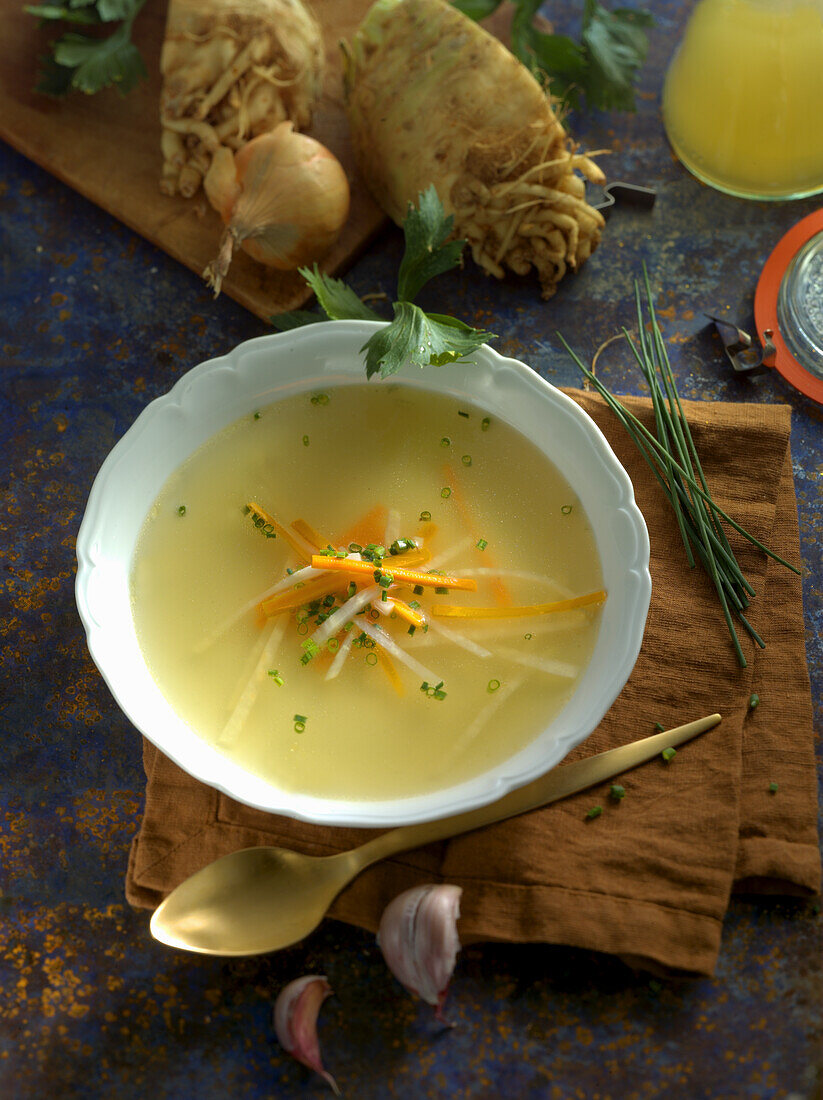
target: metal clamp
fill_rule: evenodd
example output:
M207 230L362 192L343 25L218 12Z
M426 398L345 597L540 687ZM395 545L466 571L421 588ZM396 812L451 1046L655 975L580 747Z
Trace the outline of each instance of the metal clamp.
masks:
M706 313L705 315L714 325L720 337L727 356L737 374L752 374L763 373L768 370L770 364L765 361L775 356L775 346L772 340L773 332L768 329L764 331L764 341L756 347L751 336L731 322Z

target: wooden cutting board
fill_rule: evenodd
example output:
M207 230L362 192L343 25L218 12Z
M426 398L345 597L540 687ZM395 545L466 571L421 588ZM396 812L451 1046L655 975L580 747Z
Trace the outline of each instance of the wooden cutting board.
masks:
M40 55L46 53L49 40L56 37L55 26L43 27L22 9L22 0L0 0L3 30L0 39L0 136L16 149L199 274L215 254L221 231L221 221L200 192L191 200L161 194L158 184L161 167L159 115L159 55L164 34L167 0L149 0L136 19L133 36L147 67L149 78L123 97L113 88L89 97L77 92L60 101L33 92ZM325 259L322 267L333 274L346 268L387 221L367 192L354 164L342 100L342 73L339 40L350 38L372 0L311 0L323 28L327 54L327 72L324 93L310 132L336 154L347 172L352 190L351 213L340 239ZM279 312L299 307L312 296L300 274L270 270L239 251L223 284L223 291L264 320Z

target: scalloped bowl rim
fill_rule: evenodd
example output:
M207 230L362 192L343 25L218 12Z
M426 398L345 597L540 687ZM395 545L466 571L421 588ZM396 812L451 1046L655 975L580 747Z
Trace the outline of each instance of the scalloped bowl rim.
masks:
M361 347L380 323L362 321L333 321L246 340L225 355L199 363L144 409L106 457L92 485L77 539L76 601L92 658L120 708L139 731L187 773L238 801L271 813L328 825L383 827L442 818L489 803L549 770L594 731L626 683L641 647L651 594L648 533L629 478L600 429L579 405L519 360L505 357L486 345L473 354L471 362L424 370L406 365L390 382L446 393L490 415L504 418L533 441L561 470L582 502L593 528L607 590L593 655L569 702L534 741L506 761L466 782L407 798L370 801L321 798L281 789L244 769L207 743L174 712L153 680L142 657L132 617L129 586L132 553L146 514L172 471L215 432L282 396L364 381Z

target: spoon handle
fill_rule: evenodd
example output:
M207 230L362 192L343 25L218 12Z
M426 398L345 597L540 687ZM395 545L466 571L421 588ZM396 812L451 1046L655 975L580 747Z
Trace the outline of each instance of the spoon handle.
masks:
M467 832L545 805L602 782L651 759L669 747L673 748L714 727L721 721L721 715L716 713L689 723L551 770L530 783L511 792L494 803L445 818L391 829L348 853L357 873L371 864L390 855Z

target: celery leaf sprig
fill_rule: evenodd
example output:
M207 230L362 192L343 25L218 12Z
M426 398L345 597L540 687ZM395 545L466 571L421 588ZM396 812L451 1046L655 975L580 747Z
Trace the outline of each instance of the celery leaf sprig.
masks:
M57 3L44 3L26 6L25 11L47 24L65 24L71 27L92 28L91 33L69 29L51 44L52 53L40 59L41 64L36 91L53 96L63 96L72 91L93 94L109 86L116 86L123 95L147 76L145 64L131 37L133 22L146 0L65 0ZM110 32L102 35L97 28L104 28Z
M454 217L446 215L434 185L419 195L417 207L410 203L403 225L405 249L398 273L397 300L393 302L393 319L370 337L363 347L367 377L388 377L409 362L421 367L446 365L466 357L496 335L474 328L451 316L423 311L413 300L431 279L458 266L466 241L451 239ZM345 282L322 273L316 263L313 268L303 267L299 270L315 294L318 304L328 318L334 320L352 319L378 321L385 320L361 300ZM299 310L272 316L271 321L277 329L286 330L322 320L321 316L311 311Z
M536 17L544 0L513 0L514 8L511 29L511 52L540 79L548 82L551 93L570 107L578 107L584 95L588 107L609 110L632 111L636 109L634 92L636 81L648 50L647 28L653 24L653 16L646 10L620 7L609 10L596 0L584 0L579 42L570 36L543 31L537 24ZM477 21L492 15L503 0L451 0L454 6Z

